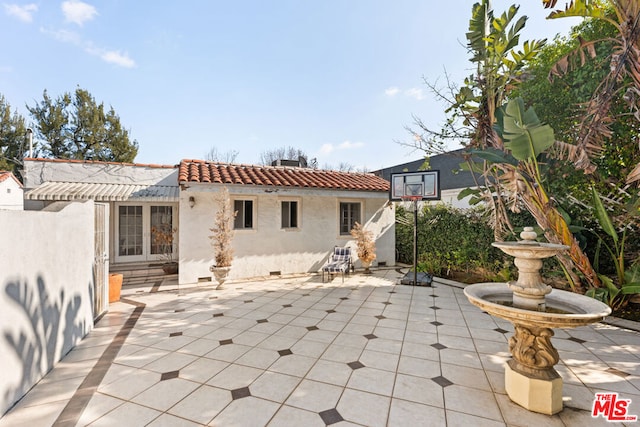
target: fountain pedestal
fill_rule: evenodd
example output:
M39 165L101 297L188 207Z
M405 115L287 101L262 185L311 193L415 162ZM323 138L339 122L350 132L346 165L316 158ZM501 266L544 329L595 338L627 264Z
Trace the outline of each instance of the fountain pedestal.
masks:
M509 339L509 349L513 357L505 366L505 388L512 401L532 411L552 415L562 410L562 379L553 367L559 360L559 354L552 344L551 338L554 334L550 328L532 326L519 323L514 323L515 334Z
M542 259L556 255L560 250L566 250L567 246L535 242L536 234L530 226L520 235L524 240L520 242L497 242L492 244L515 258L515 264L519 269L518 281L507 283L485 283L466 286L464 292L469 301L490 314L510 321L514 327L514 334L509 341L509 349L513 357L505 364L505 389L511 400L528 410L550 415L562 411L562 379L554 368L559 360L559 354L552 344L551 339L554 335L552 328L571 328L597 322L612 312L607 305L586 296L554 289L543 283L539 271L542 265Z

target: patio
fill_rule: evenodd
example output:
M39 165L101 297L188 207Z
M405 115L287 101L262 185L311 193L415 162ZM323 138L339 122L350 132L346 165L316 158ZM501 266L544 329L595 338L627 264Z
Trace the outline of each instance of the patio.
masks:
M216 291L210 282L179 289L173 280L159 280L125 286L121 302L115 303L93 331L0 420L0 426L179 426L202 425L227 426L532 426L585 426L612 425L603 418L590 417L596 392L618 392L621 398L630 399L629 415L640 415L640 334L636 323L613 319L607 323L556 332L554 343L562 358L556 368L564 380L564 411L552 417L529 412L512 403L504 392L504 363L509 357L507 341L513 330L509 323L485 314L468 302L459 283L437 280L431 288L396 285L402 274L392 269L381 269L368 276L357 274L323 284L319 275L230 283L225 290Z

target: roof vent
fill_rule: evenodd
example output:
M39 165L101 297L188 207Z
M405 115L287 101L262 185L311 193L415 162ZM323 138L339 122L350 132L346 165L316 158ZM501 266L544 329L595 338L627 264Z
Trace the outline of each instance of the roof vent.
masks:
M271 166L279 166L300 167L304 168L308 167L307 159L303 156L299 156L297 160L287 159L280 159L272 161Z

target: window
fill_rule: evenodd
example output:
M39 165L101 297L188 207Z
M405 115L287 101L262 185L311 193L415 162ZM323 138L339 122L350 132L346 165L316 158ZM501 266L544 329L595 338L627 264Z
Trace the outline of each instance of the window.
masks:
M143 251L143 206L119 206L119 255L121 256L138 255L142 255Z
M298 228L298 201L281 201L281 228Z
M354 203L340 202L340 235L349 235L351 229L355 226L355 222L361 223L360 212L361 203Z
M236 216L234 220L234 229L253 229L253 200L234 200L234 211L237 212Z

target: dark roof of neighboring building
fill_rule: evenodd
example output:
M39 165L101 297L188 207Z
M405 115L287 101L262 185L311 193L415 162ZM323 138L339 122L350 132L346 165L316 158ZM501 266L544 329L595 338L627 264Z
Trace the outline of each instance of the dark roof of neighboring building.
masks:
M429 170L440 170L440 189L443 190L473 187L476 185L471 172L461 169L459 165L465 161L463 155L464 151L461 149L429 157ZM392 173L413 172L421 170L425 162L425 158L374 171L373 173L389 181Z
M182 160L179 166L179 183L205 183L251 185L347 190L370 191L385 192L389 191L389 182L378 176L367 173L351 173L295 167L246 165L211 162L199 160Z

